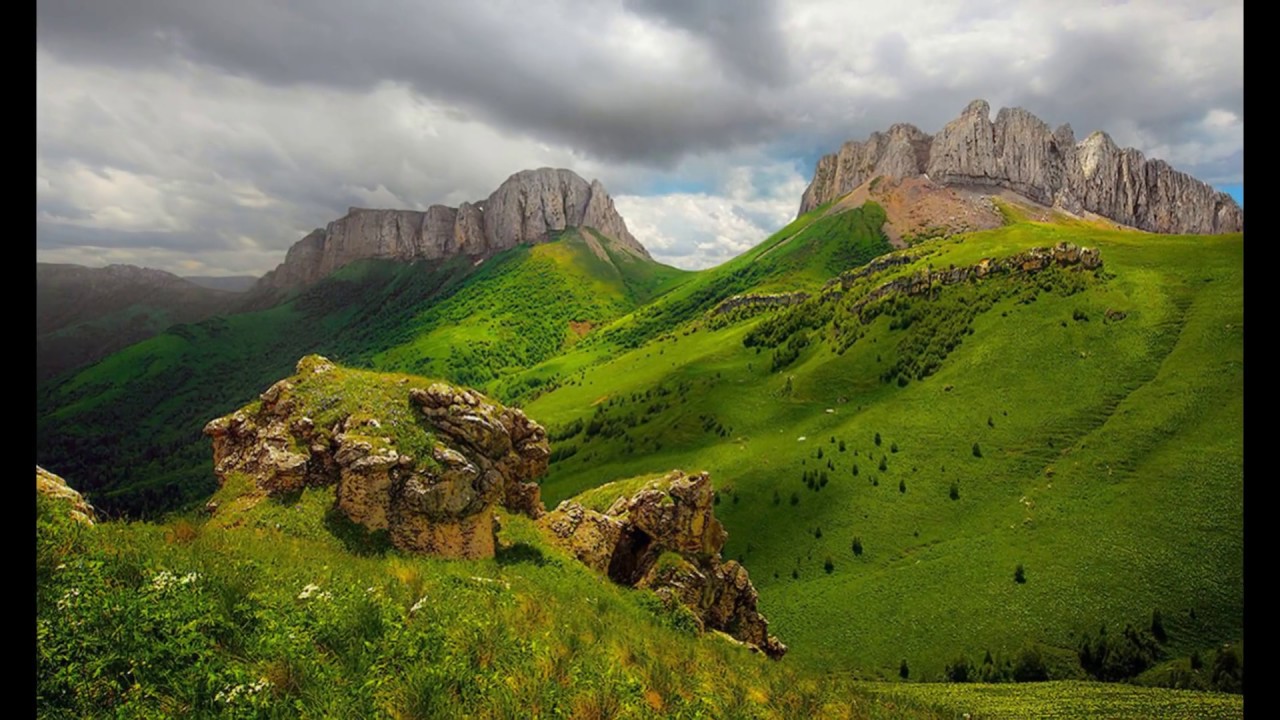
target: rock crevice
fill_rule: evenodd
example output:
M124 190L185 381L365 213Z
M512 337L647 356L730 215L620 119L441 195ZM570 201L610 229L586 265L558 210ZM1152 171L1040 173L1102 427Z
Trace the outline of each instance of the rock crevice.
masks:
M787 647L768 632L768 621L757 611L758 595L745 568L735 561L723 561L720 554L728 534L713 514L714 494L708 473L689 475L675 470L664 477L651 481L631 495L619 495L603 513L566 500L539 521L556 543L565 548L586 565L621 584L651 590L666 603L683 605L692 611L704 630L719 630L773 657L782 657Z

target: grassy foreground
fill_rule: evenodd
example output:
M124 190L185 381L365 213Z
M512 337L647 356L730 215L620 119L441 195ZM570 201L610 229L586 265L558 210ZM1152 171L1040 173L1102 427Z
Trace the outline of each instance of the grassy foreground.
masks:
M90 528L72 522L59 502L37 497L37 716L50 718L125 717L658 718L939 718L928 702L874 699L847 680L807 675L790 664L773 662L717 635L696 635L650 593L617 587L544 543L537 529L524 517L503 517L502 549L493 561L444 561L373 550L329 514L333 489L309 490L288 504L250 494L245 485L231 481L216 497L222 507L211 519L181 518L168 523L106 523Z

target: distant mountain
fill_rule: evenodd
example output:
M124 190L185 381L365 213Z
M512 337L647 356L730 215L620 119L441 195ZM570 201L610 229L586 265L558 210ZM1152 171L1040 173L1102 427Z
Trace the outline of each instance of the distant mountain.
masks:
M206 288L238 293L247 291L254 287L260 278L256 276L186 276L182 277L189 282Z
M127 265L92 268L71 264L36 263L37 330L36 336L37 382L42 381L68 370L82 366L156 334L172 324L198 321L233 308L240 298L236 294L202 286L164 271Z
M1125 225L1152 232L1212 234L1243 231L1243 211L1233 198L1157 159L1146 159L1137 149L1120 149L1106 132L1094 132L1078 144L1069 124L1054 130L1036 116L1020 108L1002 108L992 123L988 102L976 99L954 120L932 136L909 124L895 124L885 133L875 132L864 142L846 142L838 152L822 157L802 200L799 215L836 200L876 177L900 179L922 176L942 186L978 186L1008 189L1040 204L1059 208L1075 214L1093 213Z
M457 208L434 204L424 211L350 208L345 216L309 234L290 248L283 263L263 277L259 284L262 289L286 289L309 285L353 261L365 259L392 259L407 262L422 260L438 261L460 256L479 261L516 246L546 242L569 227L591 228L617 242L621 248L647 259L650 255L631 234L600 181L588 182L570 170L545 168L518 172L509 178L484 201L463 204Z

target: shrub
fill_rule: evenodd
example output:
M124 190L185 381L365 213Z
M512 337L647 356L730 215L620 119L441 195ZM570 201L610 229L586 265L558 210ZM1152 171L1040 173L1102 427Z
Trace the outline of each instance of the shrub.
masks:
M1167 635L1162 621L1162 617L1158 609L1153 611L1150 628L1151 633L1158 643L1163 644L1167 642Z
M1015 582L1022 584L1026 583L1025 573L1023 565L1020 562L1016 567L1014 575Z
M851 549L855 556L861 556L863 553L863 545L860 537L855 537L852 541Z
M844 440L840 440L838 444L838 450L842 453L846 451L846 444Z
M874 438L874 442L877 447L880 446L882 441L880 433L876 432Z
M897 453L898 451L898 447L896 443L897 442L892 442L890 448L890 452L893 453Z
M983 457L979 444L975 442L972 447L972 453L974 457L979 458Z
M950 485L949 495L950 499L954 501L959 499L960 495L959 494L958 481L952 481Z
M964 655L960 654L953 662L946 665L944 673L946 678L949 682L968 682L972 674L972 666Z
M827 574L832 574L834 570L834 564L832 559L828 556L824 563L824 569Z
M905 679L909 678L909 668L906 660L904 659L900 662L899 673L900 678Z
M900 493L905 494L906 488L905 479L900 479L899 488Z
M797 493L793 492L790 499L790 505L795 506L799 504L800 499Z
M1013 677L1016 682L1031 682L1048 680L1048 671L1039 649L1033 645L1027 645L1020 652L1013 670Z
M883 472L887 471L887 458L883 455L878 466L880 471Z
M855 463L852 467L852 475L854 476L858 476L859 474L859 468L857 464Z

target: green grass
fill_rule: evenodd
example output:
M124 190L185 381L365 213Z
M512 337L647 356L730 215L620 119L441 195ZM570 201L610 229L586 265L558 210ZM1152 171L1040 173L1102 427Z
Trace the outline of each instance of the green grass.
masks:
M450 561L400 555L390 549L353 554L325 517L333 502L333 488L312 488L286 502L247 493L248 483L234 478L214 496L221 506L214 518L179 517L166 524L109 523L86 529L69 520L61 503L37 497L37 717L135 717L668 718L936 718L927 702L873 699L845 679L810 676L713 635L694 634L650 592L615 587L551 545L527 518L503 515L498 556L484 561Z
M1156 608L1166 616L1172 655L1240 636L1242 628L1242 237L1173 237L1025 223L942 242L915 266L948 267L1065 240L1101 248L1106 274L1074 294L1042 289L1025 305L1028 288L1008 280L988 309L960 322L959 342L927 376L900 387L881 378L905 354L919 354L919 332L935 314L966 307L965 287L945 288L937 301L914 301L917 323L897 330L883 314L841 355L830 324L818 330L793 364L771 373L771 350L743 347L743 338L767 318L712 331L695 324L581 371L574 382L527 403L526 413L554 428L602 411L624 434L566 439L578 452L552 466L543 494L551 503L606 481L677 467L708 471L738 497L720 509L731 536L727 554L744 559L761 591L762 607L797 662L892 677L902 657L932 678L956 652L1013 651L1029 638L1072 650L1081 632L1144 622ZM827 472L830 484L811 491L802 480L806 471ZM1012 581L1018 563L1026 566L1026 584ZM1124 310L1124 320L1106 321L1107 309ZM860 557L849 549L856 535L866 548ZM909 265L884 274L884 279L913 271Z
M974 720L1103 717L1116 720L1147 720L1151 718L1167 718L1171 720L1206 720L1244 717L1243 697L1239 695L1138 687L1114 684L1062 681L1011 685L1007 684L869 683L859 687L880 699L933 704L954 717L966 713Z
M1068 661L1086 633L1142 625L1159 609L1169 637L1161 652L1172 659L1243 637L1243 237L1168 236L1098 229L1086 223L1025 223L921 244L905 252L919 258L856 283L837 304L811 303L713 327L704 314L724 298L744 292L818 290L833 273L886 251L869 205L852 214L803 216L741 257L706 272L679 274L617 257L605 244L614 275L581 236L492 259L462 282L430 281L419 271L367 268L419 289L399 301L385 292L386 282L347 281L260 314L227 318L138 344L51 388L39 403L37 459L75 482L107 476L104 489L160 483L196 497L209 489L207 444L194 434L205 420L234 408L287 372L299 354L318 351L349 364L412 370L457 380L462 372L552 430L557 457L542 487L548 506L609 482L679 469L711 471L722 498L716 510L730 532L726 554L749 567L772 631L791 647L786 662L816 670L894 679L904 657L914 678L937 679L956 655L1012 654L1029 641ZM1099 275L1052 272L1031 281L1008 278L942 288L934 299L886 300L858 319L848 312L860 295L881 282L929 267L962 266L1061 241L1100 248L1105 267ZM566 330L569 321L594 323L584 338Z
M317 352L343 364L406 371L474 385L503 381L512 371L544 360L582 341L570 323L584 330L597 326L668 290L689 274L621 251L609 239L593 234L590 241L572 229L557 242L513 249L474 268L456 258L440 266L374 261L355 262L273 308L172 327L165 333L120 351L81 371L37 387L37 461L73 479L97 507L111 514L146 515L197 504L214 489L208 465L208 443L200 433L205 422L243 405L290 370L300 356ZM538 391L546 381L533 377L506 384L509 395Z

